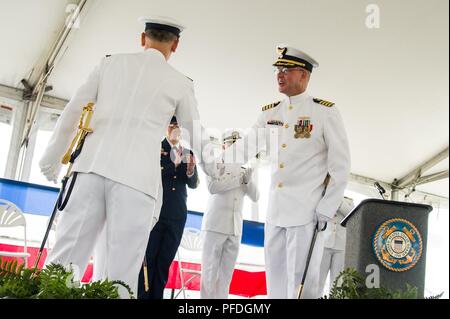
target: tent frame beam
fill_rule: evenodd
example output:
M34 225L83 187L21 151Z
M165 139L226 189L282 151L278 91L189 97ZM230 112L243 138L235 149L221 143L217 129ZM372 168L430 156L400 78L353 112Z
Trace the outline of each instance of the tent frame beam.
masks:
M392 200L393 186L392 184L384 181L377 180L373 178L363 176L351 173L350 176L349 181L360 185L369 186L375 189L374 184L377 181L382 187L386 189L388 198L389 198L389 191L391 192L390 196ZM413 197L420 200L422 201L426 200L427 202L435 204L439 202L441 207L448 207L449 203L449 198L421 191L416 191L412 197L411 194L407 194L409 198ZM399 200L400 190L397 189L397 199L394 200ZM372 196L374 195L367 193L365 195ZM445 178L442 175L441 178ZM439 172L435 175L440 174Z
M0 97L8 98L15 101L24 102L24 94L26 94L25 90L4 85L0 84ZM63 99L46 95L44 95L41 104L42 106L54 109L60 110L62 111L68 102L68 100Z
M444 170L446 171L443 171L425 176L419 178L416 183L415 185L420 185L444 179L449 177L449 170Z
M30 100L27 106L27 115L26 124L22 140L21 146L26 148L28 139L33 125L34 125L36 117L44 95L48 91L47 83L48 79L55 67L55 63L63 48L73 28L75 23L79 17L88 0L79 0L77 4L77 9L72 12L72 13L65 22L64 26L60 31L56 40L47 54L45 60L38 64L32 69L41 71L36 73L33 72L31 78L27 80L23 79L22 82L27 89L26 90L31 97L35 97L34 100ZM33 88L31 92L29 92L29 88Z
M28 150L28 142L40 107L44 99L45 94L51 87L47 86L48 79L54 69L58 58L61 54L70 34L73 30L74 26L76 22L89 0L78 0L76 8L65 21L49 51L46 53L45 58L37 63L33 68L30 77L21 81L25 88L19 92L22 96L17 100L23 102L25 117L21 118L22 123L16 123L20 128L20 132L16 132L14 138L19 140L11 141L11 146L9 151L6 175L10 178L21 180L28 180L27 172L27 168L32 163L26 163L25 160L31 158L32 149ZM50 98L51 102L59 102ZM1 88L5 91L5 85ZM15 93L8 90L10 94Z
M397 180L394 185L399 188L405 188L417 182L417 180L421 178L424 173L444 160L449 157L449 147L448 147L442 151L409 173L405 176Z
M428 176L423 176L424 173L432 168L444 160L449 157L449 147L447 146L444 150L440 152L412 171L403 177L399 179L395 179L392 184L392 188L391 199L398 200L398 191L405 188L414 187L420 183L421 185L427 183L438 180L448 177L448 170L435 174Z

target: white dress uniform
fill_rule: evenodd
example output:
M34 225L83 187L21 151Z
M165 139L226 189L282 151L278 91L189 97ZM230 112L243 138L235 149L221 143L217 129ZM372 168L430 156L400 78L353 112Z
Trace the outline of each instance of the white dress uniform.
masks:
M266 140L276 140L277 149L269 149L272 158L277 158L272 164L269 200L265 230L265 255L268 298L297 298L297 293L302 277L317 218L320 215L332 218L340 205L350 172L350 153L344 125L338 110L333 103L314 98L305 92L264 107L253 128L253 133L259 129L265 128ZM303 292L303 298L318 298L319 271L323 248L322 236L319 232L312 256ZM304 53L290 47L285 47L275 65L296 66L308 64L312 67L316 62ZM249 138L245 138L235 143L235 148L224 152L236 152L236 157L246 161L251 158L264 147L264 143L258 143L254 146ZM324 195L324 181L328 173L330 181Z
M202 262L201 288L200 293L202 299L224 299L228 298L229 290L233 272L238 255L242 235L243 221L242 212L244 197L247 195L251 200L256 202L260 196L256 184L251 177L246 185L243 180L245 169L239 166L218 177L207 177L208 187L211 194L208 201L207 210L203 218L202 225L203 239Z
M89 102L95 103L91 125L93 132L86 137L83 150L73 165L73 172L79 172L71 197L66 207L61 213L61 219L56 228L56 243L46 263L72 264L79 268L82 275L87 264L97 238L104 225L107 240L106 276L111 280L121 280L128 284L136 296L138 275L143 259L151 227L160 212L155 207L161 192L160 142L174 113L180 123L194 137L193 127L199 116L192 81L168 64L163 54L155 49L148 49L143 52L132 54L118 54L104 58L66 106L58 122L40 163L41 170L47 173L47 178L54 179L61 167L60 161L76 131L82 108ZM168 26L182 30L182 26L166 19ZM120 297L128 297L127 292L119 287ZM162 20L157 20L158 26L164 26Z
M345 196L343 200L331 222L328 223L327 227L323 233L324 246L324 250L321 264L320 277L319 292L323 294L323 292L328 274L330 271L330 284L329 288L331 288L338 275L344 270L346 235L346 229L339 224L347 214L355 207L352 199Z

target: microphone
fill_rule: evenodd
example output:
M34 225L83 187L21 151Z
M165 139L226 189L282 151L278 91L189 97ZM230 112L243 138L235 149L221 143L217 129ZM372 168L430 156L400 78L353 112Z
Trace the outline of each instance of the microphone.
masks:
M380 194L380 196L384 199L385 199L384 196L384 195L386 192L386 190L377 182L375 182L374 185Z

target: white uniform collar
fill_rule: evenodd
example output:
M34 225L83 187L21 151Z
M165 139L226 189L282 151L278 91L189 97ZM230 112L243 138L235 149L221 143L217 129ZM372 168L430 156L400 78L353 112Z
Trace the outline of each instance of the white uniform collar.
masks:
M159 56L165 61L166 61L165 56L164 57L163 53L156 49L152 48L149 48L144 50L144 53L148 54L152 54L158 56Z
M304 101L309 98L309 95L305 92L302 93L294 96L288 97L288 102L289 100L290 104L295 104L300 103Z

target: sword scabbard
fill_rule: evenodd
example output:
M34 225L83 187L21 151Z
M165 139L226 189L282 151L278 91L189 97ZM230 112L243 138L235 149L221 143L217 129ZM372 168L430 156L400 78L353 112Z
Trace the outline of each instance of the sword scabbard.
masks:
M147 260L147 256L145 253L144 258L142 264L143 268L144 282L144 291L147 292L149 291L149 282L148 273Z
M149 287L148 272L147 266L144 264L143 268L144 274L144 286L145 292L148 292L149 291Z
M301 298L304 285L302 284L301 283L298 289L297 299L300 299Z

